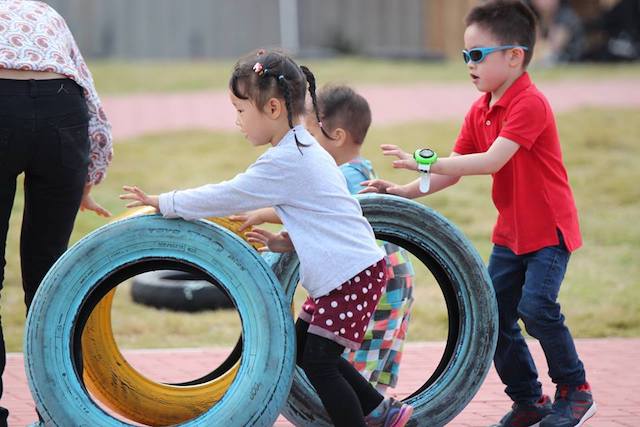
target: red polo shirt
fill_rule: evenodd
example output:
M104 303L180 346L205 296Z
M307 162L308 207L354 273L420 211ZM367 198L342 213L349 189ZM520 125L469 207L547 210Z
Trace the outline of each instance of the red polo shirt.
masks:
M492 199L498 211L498 218L493 233L492 241L496 244L506 246L517 254L523 254L560 243L555 229L560 229L569 251L573 251L582 245L577 211L562 156L557 129L553 113L547 100L531 81L526 72L514 82L494 105L489 107L491 94L487 93L475 102L468 113L454 147L454 152L462 155L487 151L497 137L502 136L521 145L516 153L493 177Z

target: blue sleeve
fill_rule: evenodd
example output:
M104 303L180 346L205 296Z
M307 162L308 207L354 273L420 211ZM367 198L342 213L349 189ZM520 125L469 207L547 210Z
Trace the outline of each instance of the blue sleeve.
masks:
M365 187L360 186L360 183L370 178L363 174L361 170L348 164L345 164L339 167L344 176L346 180L348 188L351 194L356 194Z

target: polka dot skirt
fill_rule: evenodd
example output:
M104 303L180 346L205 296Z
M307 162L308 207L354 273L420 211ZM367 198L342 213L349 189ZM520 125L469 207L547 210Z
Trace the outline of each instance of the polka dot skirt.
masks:
M299 317L310 323L309 332L333 340L348 348L358 349L363 340L367 327L387 283L386 262L382 258L379 262L367 268L326 295L314 299L310 297L304 302Z

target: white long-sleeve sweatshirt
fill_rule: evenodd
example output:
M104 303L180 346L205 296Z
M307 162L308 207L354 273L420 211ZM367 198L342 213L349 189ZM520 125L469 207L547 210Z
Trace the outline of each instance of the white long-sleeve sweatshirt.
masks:
M377 246L371 226L363 216L358 201L350 195L343 175L333 159L302 126L298 126L289 131L277 145L269 149L243 173L239 174L231 180L187 190L169 192L160 195L160 210L164 217L171 218L180 217L190 220L214 216L223 216L273 206L277 212L289 234L300 260L300 275L301 283L313 298L325 295L384 257L384 252ZM297 147L293 132L305 146Z

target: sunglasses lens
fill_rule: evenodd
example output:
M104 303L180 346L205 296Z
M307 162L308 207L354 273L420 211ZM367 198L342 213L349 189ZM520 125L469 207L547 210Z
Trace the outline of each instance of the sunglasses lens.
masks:
M469 54L465 51L462 52L463 58L463 60L465 64L469 62L470 60Z
M474 49L470 51L469 52L469 56L472 62L481 62L484 56L482 51L478 49Z

